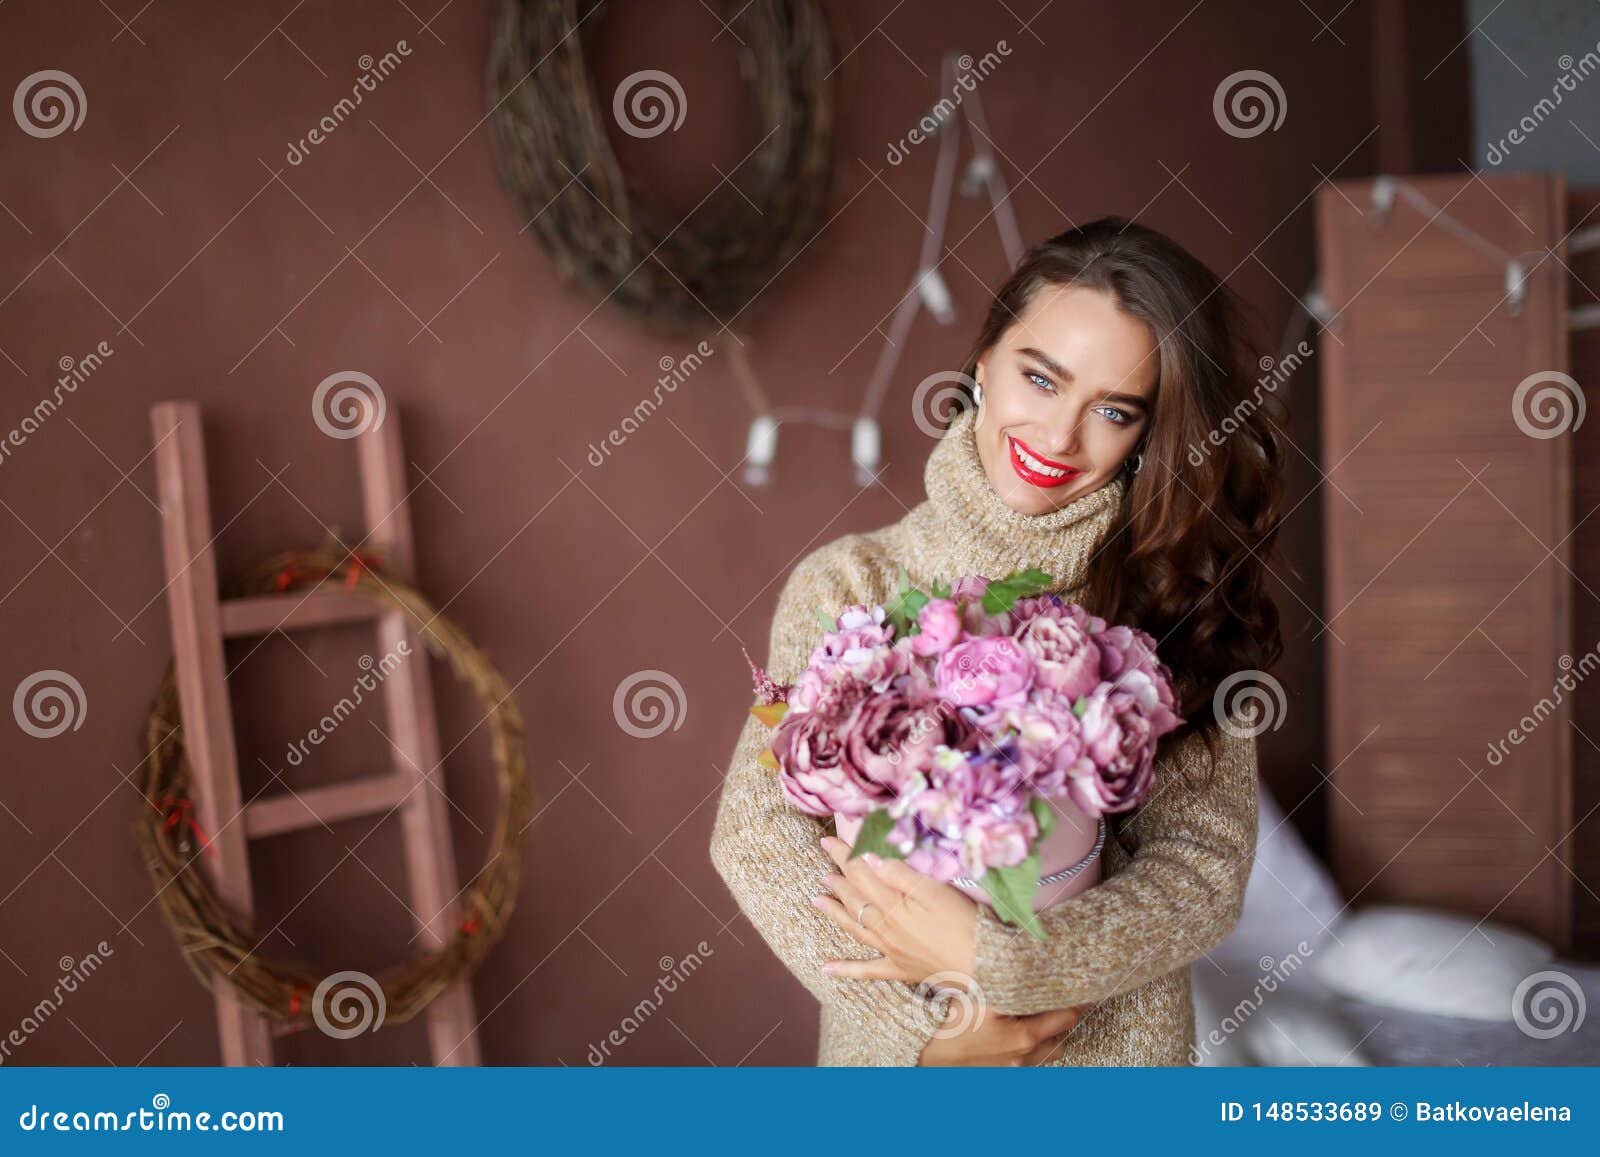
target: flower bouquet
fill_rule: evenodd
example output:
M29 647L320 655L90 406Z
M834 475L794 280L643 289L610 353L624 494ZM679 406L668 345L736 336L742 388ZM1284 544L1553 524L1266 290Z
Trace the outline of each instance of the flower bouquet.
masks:
M887 605L846 605L835 618L819 611L821 638L796 682L779 685L751 661L758 701L749 711L774 730L760 761L776 770L788 802L808 815L835 816L839 837L852 844L852 857L868 852L895 858L992 906L998 917L1044 939L1035 913L1097 884L1106 815L1137 809L1151 790L1157 741L1179 725L1170 669L1158 659L1152 637L1136 628L1112 625L1046 590L1054 581L1040 569L1018 570L1000 581L969 575L925 591L913 588L902 568L900 593Z

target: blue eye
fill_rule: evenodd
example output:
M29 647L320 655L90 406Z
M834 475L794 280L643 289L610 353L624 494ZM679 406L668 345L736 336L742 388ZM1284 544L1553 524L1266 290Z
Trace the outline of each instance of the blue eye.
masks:
M1023 376L1041 392L1052 395L1058 393L1050 381L1042 375L1033 371L1023 370ZM1110 421L1119 426L1126 425L1134 421L1134 416L1122 410L1109 406L1096 408L1099 412L1107 416Z

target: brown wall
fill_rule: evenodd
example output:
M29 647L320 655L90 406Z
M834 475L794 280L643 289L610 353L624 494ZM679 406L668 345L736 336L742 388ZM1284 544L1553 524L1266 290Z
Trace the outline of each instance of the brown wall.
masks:
M49 741L0 726L0 1034L51 991L61 956L79 958L105 939L116 955L11 1057L15 1063L214 1063L214 1012L157 914L131 837L138 732L170 651L146 410L157 399L190 396L203 404L222 571L359 521L352 453L311 423L312 388L340 369L373 374L408 438L422 588L475 638L517 687L541 813L526 835L525 885L508 935L474 981L486 1062L575 1065L651 991L660 970L708 942L708 964L614 1055L618 1063L810 1063L816 1009L738 914L705 850L721 773L750 693L739 644L759 657L779 580L813 543L894 520L919 499L928 442L911 422L910 388L928 373L955 367L1004 262L991 221L958 201L944 265L961 317L949 330L920 320L885 409L885 486L860 494L851 481L846 437L811 426L785 429L773 488L743 493L736 472L750 414L721 351L600 469L585 456L693 343L649 336L560 283L495 178L483 93L490 6L456 2L423 31L403 4L151 5L126 30L97 3L0 7L0 75L8 89L41 68L72 72L88 95L83 127L46 141L0 125L0 425L10 430L51 390L58 362L108 341L115 354L0 466L0 692L45 667L71 671L87 694L83 726ZM982 92L1026 239L1113 211L1170 231L1242 290L1275 336L1312 276L1312 189L1322 176L1364 173L1373 146L1368 5L1345 8L1326 31L1302 6L1053 3L1026 29L999 3L825 3L840 50L835 212L828 226L741 324L754 366L775 400L847 408L856 401L917 253L935 146L889 167L884 154L932 101L942 52L1013 49ZM321 966L377 969L409 949L394 826L354 822L257 845L264 951L301 953ZM728 38L697 2L614 16L596 48L603 92L638 68L666 68L685 85L689 115L680 133L626 145L629 163L690 205L749 148ZM354 681L364 636L351 630L229 647L247 796L278 770L293 787L369 770L385 755L376 717L344 726L313 767L287 768L282 754ZM1314 495L1290 518L1285 539L1299 576L1282 567L1290 725L1262 739L1265 774L1291 807L1320 783L1321 709L1315 634L1320 500ZM437 670L458 856L464 876L479 862L496 800L475 704ZM1219 131L1210 101L1221 78L1240 69L1268 69L1286 85L1289 115L1281 130L1244 141ZM664 668L686 691L683 725L651 741L628 737L613 719L612 692L634 671ZM293 167L284 154L350 88L364 53L380 55L404 37L413 53L330 139ZM306 1036L282 1041L280 1058L300 1063L424 1061L418 1028L391 1026L347 1044ZM1315 455L1314 381L1297 382L1296 444ZM1307 459L1295 454L1292 503L1318 481ZM1313 798L1294 817L1318 841L1321 809Z

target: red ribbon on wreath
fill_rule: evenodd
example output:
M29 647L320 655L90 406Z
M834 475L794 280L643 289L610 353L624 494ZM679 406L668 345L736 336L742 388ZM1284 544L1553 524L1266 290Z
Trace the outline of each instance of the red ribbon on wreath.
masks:
M375 569L379 559L374 555L357 551L353 553L351 560L345 572L345 584L347 588L354 588L362 571Z
M174 830L182 823L188 826L200 843L203 850L215 853L208 838L193 816L194 805L193 800L186 797L165 796L157 801L152 801L152 807L165 815L164 827L169 831Z

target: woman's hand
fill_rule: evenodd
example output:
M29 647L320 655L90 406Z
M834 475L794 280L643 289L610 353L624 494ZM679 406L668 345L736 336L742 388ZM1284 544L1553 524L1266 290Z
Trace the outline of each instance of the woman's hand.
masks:
M918 1066L1036 1066L1045 1064L1060 1057L1067 1035L1076 1027L1084 1012L1084 1007L1045 1011L1025 1016L996 1014L979 1005L974 1025L962 1031L953 1031L961 1018L970 1014L971 1006L958 998L950 1002L944 1026L922 1051Z
M830 975L856 979L892 979L917 984L936 976L939 986L966 992L973 983L975 936L978 915L976 903L958 889L918 873L902 861L869 856L850 858L848 844L833 836L822 839L822 845L841 870L823 879L832 895L815 896L813 902L851 937L883 954L876 960L830 961L824 968Z

